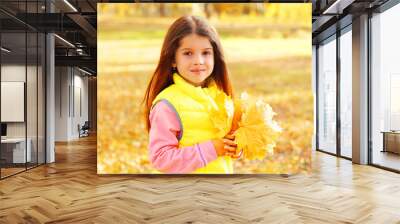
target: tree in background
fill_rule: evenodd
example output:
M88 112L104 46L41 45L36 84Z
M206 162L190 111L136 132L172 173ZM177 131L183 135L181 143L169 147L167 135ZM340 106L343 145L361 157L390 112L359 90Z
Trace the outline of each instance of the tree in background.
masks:
M196 3L192 4L184 3L165 3L159 4L160 3L111 4L101 3L99 13L106 14L111 17L115 16L120 18L140 16L159 17L169 17L178 14L186 14L190 12L197 15L202 15L208 18L214 17L219 18L223 18L243 16L256 17L263 17L273 23L288 24L299 23L311 25L311 3L233 3ZM310 10L304 10L305 4L307 4Z

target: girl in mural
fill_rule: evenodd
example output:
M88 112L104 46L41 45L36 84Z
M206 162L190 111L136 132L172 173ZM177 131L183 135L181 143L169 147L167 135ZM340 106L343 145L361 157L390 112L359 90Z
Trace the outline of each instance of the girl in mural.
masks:
M242 156L234 142L235 138L233 134L232 121L237 120L238 114L234 114L234 110L232 101L233 92L218 35L215 29L202 18L194 16L185 16L176 20L169 29L164 40L159 61L145 93L145 113L149 135L149 158L154 168L163 173L217 173L222 174L233 173L233 159ZM214 116L225 116L229 123L228 128L222 129L215 128L215 124L212 120Z

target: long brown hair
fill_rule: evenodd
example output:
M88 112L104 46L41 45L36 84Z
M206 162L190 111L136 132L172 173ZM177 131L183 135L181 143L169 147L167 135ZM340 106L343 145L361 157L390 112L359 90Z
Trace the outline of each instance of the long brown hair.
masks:
M145 116L148 132L150 128L149 114L152 106L153 101L159 93L173 83L172 74L172 65L175 60L175 54L180 45L180 41L186 36L194 33L200 36L203 36L208 38L213 48L214 56L214 67L209 79L205 80L207 84L209 81L214 80L218 87L224 91L228 96L233 96L231 84L229 78L228 71L226 66L222 48L216 30L203 19L196 16L183 16L176 20L169 29L164 39L158 64L150 80L143 100Z

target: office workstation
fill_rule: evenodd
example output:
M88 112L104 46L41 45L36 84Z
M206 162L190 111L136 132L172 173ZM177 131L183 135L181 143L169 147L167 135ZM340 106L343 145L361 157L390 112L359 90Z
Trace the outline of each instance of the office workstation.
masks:
M2 122L1 127L1 153L2 167L12 167L25 166L25 162L31 162L32 160L31 146L32 142L30 138L18 137L7 137L7 124Z
M0 95L0 118L2 131L0 149L0 178L2 179L37 166L44 163L45 159L45 93L44 54L44 36L31 30L27 30L27 32L14 32L3 26L1 36L1 47L8 50L1 50Z
M23 125L25 122L25 105L24 107L25 99L25 82L17 81L2 81L1 84L1 157L1 167L6 168L25 167L25 163L32 161L32 155L31 151L32 145L32 139L24 135Z

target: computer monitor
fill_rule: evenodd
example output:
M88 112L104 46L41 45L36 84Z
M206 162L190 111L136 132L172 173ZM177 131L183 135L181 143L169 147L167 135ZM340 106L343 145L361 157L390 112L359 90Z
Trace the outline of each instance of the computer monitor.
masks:
M7 124L5 123L1 123L1 136L7 136Z

